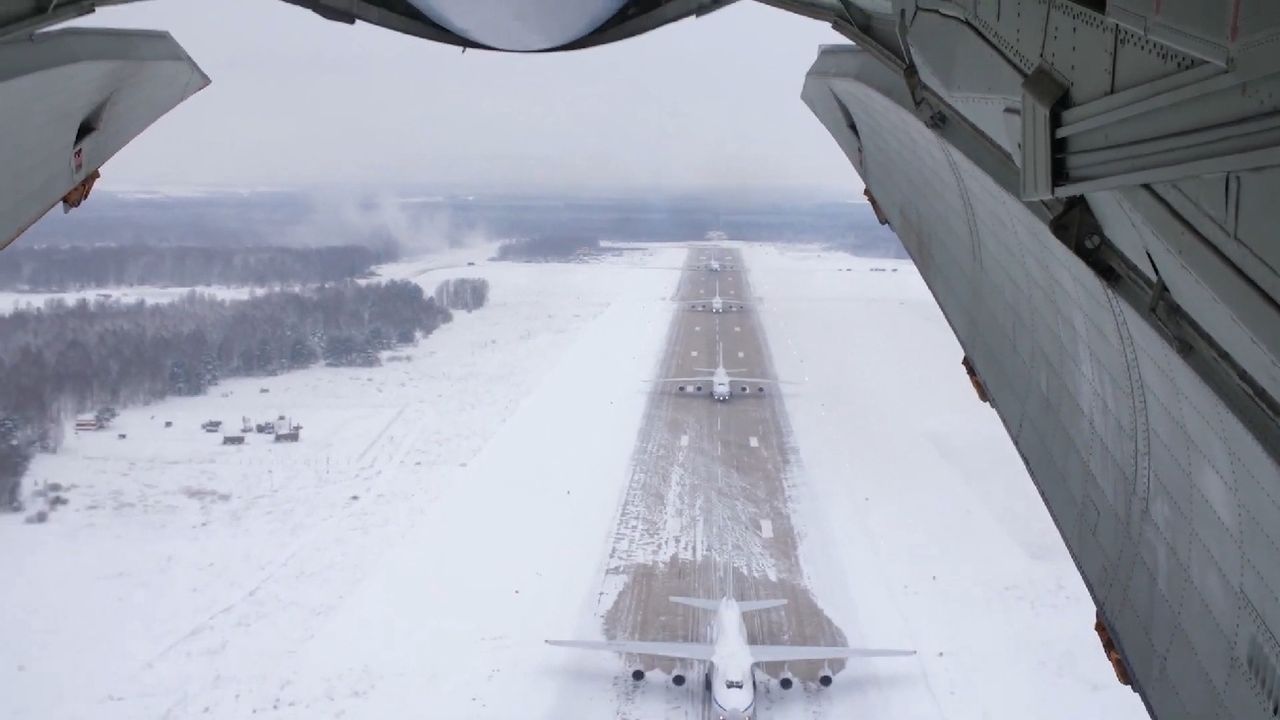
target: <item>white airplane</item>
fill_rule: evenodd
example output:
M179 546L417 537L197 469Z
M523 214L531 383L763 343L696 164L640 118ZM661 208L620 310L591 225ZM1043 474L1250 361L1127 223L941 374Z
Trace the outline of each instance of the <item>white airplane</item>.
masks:
M716 611L716 621L711 627L711 642L577 641L546 641L551 645L708 663L703 684L711 694L716 717L722 720L750 720L755 714L756 681L754 667L757 663L860 658L904 657L915 655L915 650L878 649L819 646L753 645L748 643L742 613L786 605L786 600L737 601L728 596L718 601L672 596L672 602L697 608ZM795 681L784 675L780 682L783 689L790 689ZM680 687L685 681L685 675L677 673L672 676L673 683ZM818 681L825 687L831 684L832 676L823 674ZM632 678L638 681L644 679L644 670L632 671Z
M718 280L716 286L716 295L708 302L695 302L690 304L691 309L703 311L709 311L713 313L722 313L727 310L734 311L744 310L748 303L733 301L727 301L720 296L719 289Z
M725 369L723 359L723 349L722 344L719 348L718 368L693 368L699 371L711 373L711 376L661 378L662 382L678 382L677 390L682 393L691 393L700 394L708 391L713 400L728 401L734 392L735 384L739 393L748 394L752 391L749 384L756 384L756 393L764 393L764 384L771 384L777 381L759 378L734 377L729 373L745 372L745 369Z
M713 257L710 261L698 266L698 269L706 270L712 272L719 272L726 269L733 269L733 265L728 263L723 263L717 258Z

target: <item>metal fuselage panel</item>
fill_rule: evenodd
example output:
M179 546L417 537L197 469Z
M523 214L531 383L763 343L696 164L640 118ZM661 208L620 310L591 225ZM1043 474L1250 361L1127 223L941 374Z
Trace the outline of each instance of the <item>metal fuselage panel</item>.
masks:
M915 115L905 88L871 54L849 47L825 48L807 79L803 97L845 151L913 258L986 387L1107 623L1149 709L1157 718L1270 718L1277 656L1272 628L1280 626L1280 467L1227 404L1133 305L1120 300L1099 276L1050 233L1043 220Z
M0 139L0 233L0 248L4 247L65 195L163 114L208 84L209 80L168 33L101 29L69 29L36 34L32 39L0 43Z

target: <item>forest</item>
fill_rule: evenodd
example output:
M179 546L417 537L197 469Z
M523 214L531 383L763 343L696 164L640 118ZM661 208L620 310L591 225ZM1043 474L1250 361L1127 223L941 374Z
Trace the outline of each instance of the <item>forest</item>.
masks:
M452 319L450 310L413 282L360 283L349 281L304 290L272 292L230 302L194 290L172 304L52 299L42 307L0 317L0 510L17 505L21 478L35 451L57 451L68 418L80 412L151 402L173 395L200 395L226 377L273 375L322 363L328 366L370 366L379 364L379 352L415 342ZM463 310L481 306L487 297L487 280L452 281L443 296Z
M454 278L443 282L438 286L434 294L436 302L447 309L469 312L484 306L488 302L489 292L489 284L486 278Z
M396 259L391 245L379 249L355 244L317 247L244 246L166 246L110 245L19 247L6 248L0 267L0 290L59 292L90 288L122 287L139 285L181 287L208 286L254 286L329 283L368 275L373 265Z
M599 238L570 234L558 235L540 235L528 238L506 241L499 246L496 256L498 260L525 262L542 262L571 260L586 255L593 255L600 251L600 242Z

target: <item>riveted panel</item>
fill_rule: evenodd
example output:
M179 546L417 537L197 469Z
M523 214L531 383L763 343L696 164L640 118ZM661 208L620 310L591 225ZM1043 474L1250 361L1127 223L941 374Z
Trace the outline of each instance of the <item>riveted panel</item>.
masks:
M1187 54L1173 49L1167 45L1145 37L1124 26L1116 26L1115 57L1114 64L1113 91L1117 92L1186 70L1203 63Z
M1250 274L1265 287L1274 288L1280 285L1280 244L1277 240L1275 199L1280 192L1280 167L1238 173L1238 197L1234 209L1236 213L1236 237L1249 251L1257 261L1251 264L1245 264ZM1259 275L1265 276L1260 280L1256 279Z
M1070 83L1068 97L1070 104L1075 105L1096 99L1112 92L1112 79L1115 54L1115 24L1099 14L1084 8L1068 0L1055 0L1051 5L1045 33L1043 60Z
M1014 64L1027 75L1039 64L1044 37L1045 27L1049 11L1049 0L1024 0L1020 2L1009 2L1001 5L997 14L993 18L983 14L974 15L974 26Z

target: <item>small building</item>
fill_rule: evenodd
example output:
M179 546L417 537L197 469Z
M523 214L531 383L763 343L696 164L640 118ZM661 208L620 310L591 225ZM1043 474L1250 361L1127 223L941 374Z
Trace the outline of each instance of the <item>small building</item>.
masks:
M222 441L222 445L243 445L245 442L245 435L224 435Z
M99 419L95 414L88 413L79 415L75 418L75 424L74 428L76 432L85 431L96 431L101 429L102 425Z
M300 438L301 424L294 424L291 419L281 416L275 423L274 433L276 442L297 442Z

